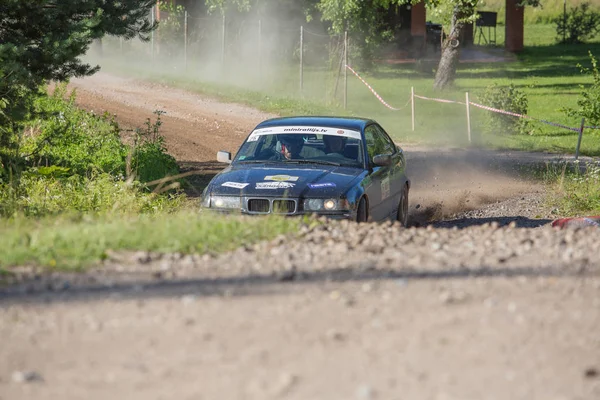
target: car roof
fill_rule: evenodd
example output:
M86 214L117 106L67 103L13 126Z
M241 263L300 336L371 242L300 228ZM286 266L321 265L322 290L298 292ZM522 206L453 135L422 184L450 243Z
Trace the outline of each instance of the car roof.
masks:
M266 120L257 125L255 129L282 126L287 126L291 125L298 126L317 126L331 128L337 128L361 131L369 124L374 122L376 122L370 119L351 117L312 116L295 116L291 117L285 117Z

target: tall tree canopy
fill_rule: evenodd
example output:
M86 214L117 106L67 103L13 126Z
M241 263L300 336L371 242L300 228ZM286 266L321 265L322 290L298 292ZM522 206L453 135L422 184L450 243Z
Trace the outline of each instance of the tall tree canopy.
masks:
M88 49L93 40L100 38L107 34L130 38L137 37L147 40L149 34L156 26L149 21L150 10L156 0L0 0L0 175L6 160L11 158L10 151L17 146L20 125L31 108L32 101L40 84L47 80L62 80L75 76L84 76L94 73L99 68L85 63L80 58Z

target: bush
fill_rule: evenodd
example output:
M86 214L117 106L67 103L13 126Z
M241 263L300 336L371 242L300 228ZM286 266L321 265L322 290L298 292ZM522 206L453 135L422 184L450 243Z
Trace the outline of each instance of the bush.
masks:
M591 52L589 52L592 68L586 68L579 64L578 65L582 74L592 75L593 83L587 86L580 85L581 93L581 98L577 100L578 109L568 108L564 108L561 110L571 117L585 118L587 124L594 125L600 125L600 71L598 67L598 62Z
M528 100L525 93L519 90L512 85L505 87L494 84L487 87L483 93L479 96L479 100L485 105L498 109L524 115L526 115L528 110ZM489 112L487 120L487 129L495 133L499 131L511 134L525 134L529 133L529 122L523 118L495 112Z
M131 167L137 179L141 182L147 182L178 174L179 168L175 159L167 153L163 136L159 134L159 129L162 124L160 117L163 113L162 111L154 111L158 118L154 124L147 118L144 130L140 129L137 130L133 148L133 153Z
M49 215L55 215L67 212L102 214L117 214L150 213L173 210L181 205L183 199L176 195L157 195L145 192L139 183L125 181L105 173L88 177L76 175L62 176L52 172L53 168L33 168L23 174L19 187L5 185L0 187L0 215L9 217L21 214L28 217L41 217Z
M143 183L178 173L179 169L174 158L166 153L164 139L159 132L161 112L157 112L158 118L154 124L147 120L145 130L138 129L134 146L130 147L121 142L119 126L107 116L100 117L77 108L74 104L74 94L68 101L64 101L65 85L57 87L52 97L42 92L35 101L35 118L27 122L17 149L21 157L13 157L10 162L14 165L19 160L18 173L9 174L3 180L0 175L0 216L11 216L21 214L35 217L66 212L119 213L145 213L165 210L180 205L177 195L158 195L150 192ZM172 185L156 192L163 192L177 185ZM127 165L128 157L132 162Z
M566 16L562 15L553 19L553 23L556 24L556 32L560 43L567 44L571 44L582 43L589 39L593 39L600 30L600 13L589 10L589 3L584 3L579 6L574 7L569 10Z
M76 95L72 94L68 101L64 100L66 85L58 85L51 96L43 94L38 97L35 102L35 119L28 123L24 131L21 149L21 155L29 166L59 166L69 169L72 174L83 175L100 172L108 173L115 176L124 175L127 155L127 147L121 142L118 125L107 116L99 117L93 114L77 108L74 103Z

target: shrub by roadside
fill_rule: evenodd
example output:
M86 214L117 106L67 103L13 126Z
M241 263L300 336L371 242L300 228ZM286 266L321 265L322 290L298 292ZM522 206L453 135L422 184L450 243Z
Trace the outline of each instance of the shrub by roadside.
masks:
M107 116L98 116L77 108L74 103L75 93L65 100L66 85L58 85L52 96L41 93L35 98L34 111L24 130L13 165L21 166L4 174L4 180L0 179L0 216L21 215L39 217L50 214L79 212L108 213L150 213L173 210L183 203L183 197L171 192L161 195L150 193L143 183L163 177L177 174L179 170L175 159L166 152L163 138L160 134L160 111L156 122L147 121L145 130L138 129L134 146L128 146L121 141L119 125Z

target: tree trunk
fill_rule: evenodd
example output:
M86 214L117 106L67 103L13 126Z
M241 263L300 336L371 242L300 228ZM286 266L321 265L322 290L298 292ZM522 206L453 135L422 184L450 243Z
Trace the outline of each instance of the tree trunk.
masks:
M452 15L450 31L446 39L443 44L440 61L435 75L434 86L434 90L442 90L452 86L455 79L457 66L460 54L460 40L466 24L465 17L472 15L474 9L468 9L455 7Z

